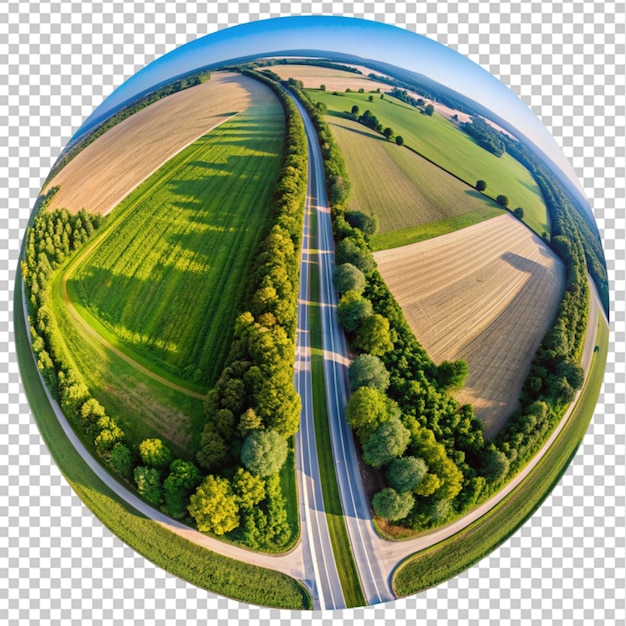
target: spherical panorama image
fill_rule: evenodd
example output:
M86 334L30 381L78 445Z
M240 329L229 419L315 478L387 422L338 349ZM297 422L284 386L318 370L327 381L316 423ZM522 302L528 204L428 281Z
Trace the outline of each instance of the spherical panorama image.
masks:
M594 411L607 358L609 297L605 259L594 217L572 170L547 130L517 96L483 69L443 45L399 28L352 18L288 17L239 25L193 41L150 64L112 93L83 124L60 155L41 190L24 241L16 285L15 334L23 382L42 435L68 482L98 518L128 545L165 570L197 586L250 604L295 609L335 609L372 605L416 593L451 578L489 554L529 518L557 482L578 448Z

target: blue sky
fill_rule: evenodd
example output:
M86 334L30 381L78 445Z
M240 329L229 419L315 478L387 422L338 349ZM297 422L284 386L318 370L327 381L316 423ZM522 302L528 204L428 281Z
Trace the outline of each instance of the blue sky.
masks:
M581 188L576 176L561 150L548 131L530 109L501 82L479 66L456 52L434 41L409 31L380 23L351 18L324 16L304 16L271 19L239 25L211 34L189 43L156 60L128 80L99 106L81 128L88 126L91 121L115 109L129 98L169 78L203 66L244 56L264 54L297 49L346 53L385 62L423 74L481 103L517 128L543 151Z

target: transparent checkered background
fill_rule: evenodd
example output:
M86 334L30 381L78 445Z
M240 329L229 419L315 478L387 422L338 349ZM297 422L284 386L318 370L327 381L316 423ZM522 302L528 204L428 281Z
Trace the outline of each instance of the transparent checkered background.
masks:
M3 520L0 529L0 624L191 624L209 621L223 626L238 623L263 626L277 620L286 625L356 624L461 623L474 624L624 624L625 549L625 305L625 143L626 4L613 2L222 2L5 2L0 10L0 268L0 407L0 501ZM591 427L569 470L536 515L497 551L457 578L416 596L380 606L337 612L292 613L246 606L198 589L154 567L119 541L90 514L59 474L36 428L21 386L13 345L11 302L19 244L35 197L56 156L83 120L114 88L151 61L190 40L236 23L297 13L347 15L387 22L428 36L461 52L500 78L525 100L553 133L583 183L603 234L613 292L612 311L613 335L605 383Z

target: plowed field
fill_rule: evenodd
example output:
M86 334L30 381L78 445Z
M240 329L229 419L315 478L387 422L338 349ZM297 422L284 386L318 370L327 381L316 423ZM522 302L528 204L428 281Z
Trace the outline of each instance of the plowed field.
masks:
M563 293L565 277L564 265L541 240L513 217L507 214L434 239L375 253L379 270L401 306L412 329L435 362L463 358L469 362L469 373L465 389L457 394L460 402L473 404L477 415L484 421L486 435L493 438L517 405L518 397L536 348L553 321Z
M249 107L254 96L265 94L266 89L259 81L231 73L214 73L209 81L162 99L135 114L114 127L88 146L57 174L48 186L60 185L60 190L52 199L49 209L66 208L73 214L83 208L91 212L106 214L118 204L143 181L177 153L220 123Z

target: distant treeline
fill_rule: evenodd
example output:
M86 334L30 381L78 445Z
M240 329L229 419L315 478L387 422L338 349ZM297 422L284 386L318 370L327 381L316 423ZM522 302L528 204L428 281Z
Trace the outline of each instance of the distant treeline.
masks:
M458 125L462 130L474 138L479 145L499 158L505 151L505 145L502 137L502 133L496 130L488 124L481 118L476 116L472 118L472 122L465 122Z
M124 107L90 131L74 145L70 147L60 155L47 177L46 182L53 179L59 171L96 139L118 124L144 108L163 98L178 92L200 84L210 79L210 72L205 70L190 76L185 76L165 85L142 97L138 100Z
M394 87L388 94L402 101L415 107L420 107L424 106L425 102L424 98L416 98L410 95L407 90Z
M295 59L284 58L280 59L269 59L257 61L252 61L237 66L242 69L252 69L277 65L299 65L316 66L349 72L362 75L362 73L358 68L331 61L320 59L295 58Z

